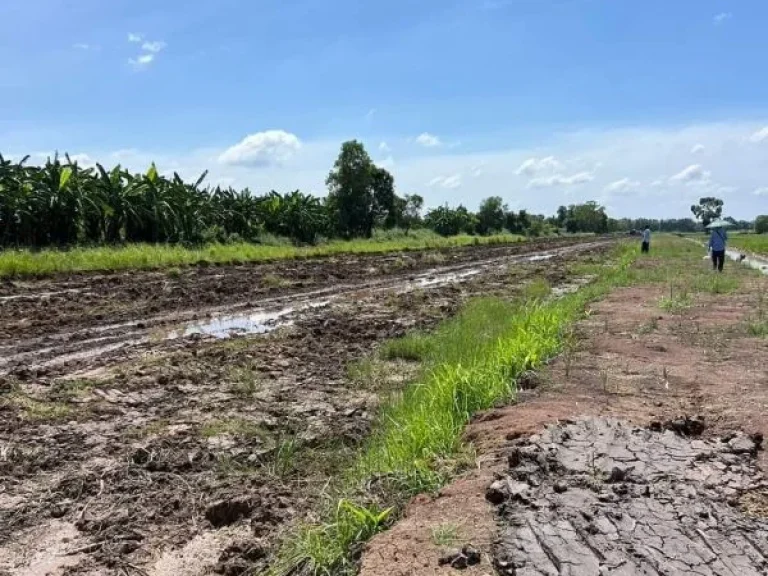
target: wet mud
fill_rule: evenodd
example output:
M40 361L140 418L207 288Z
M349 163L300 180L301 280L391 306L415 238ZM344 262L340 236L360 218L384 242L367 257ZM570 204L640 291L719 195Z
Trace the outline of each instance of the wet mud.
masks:
M192 337L226 337L239 334L262 334L291 323L305 312L365 293L385 294L393 290L404 292L431 289L470 279L516 260L524 263L529 257L541 261L573 250L584 251L584 241L565 239L495 246L474 246L448 251L430 251L370 256L349 256L278 263L192 268L170 272L141 272L106 275L78 275L35 281L4 281L0 288L0 372L28 376L30 372L43 376L68 371L80 363L91 367L101 358L123 360L163 346L176 346L181 339ZM596 248L602 242L591 242Z
M587 418L571 423L551 426L540 434L515 442L508 450L508 471L488 488L487 499L497 505L502 532L494 548L494 564L499 574L514 576L562 575L651 575L676 574L760 576L768 573L768 518L748 514L741 503L768 487L755 458L763 439L742 434L705 440L676 433L677 424L656 426L657 432L610 419Z
M3 315L0 327L6 352L25 341L27 360L16 358L0 378L0 575L65 575L127 574L173 575L244 574L267 568L282 533L297 522L311 517L330 479L342 471L368 432L382 398L407 384L414 368L406 363L391 363L383 374L367 369L365 361L383 341L420 328L428 329L455 312L467 299L481 294L511 298L533 280L545 279L556 288L583 280L570 272L573 262L601 262L610 241L554 249L550 244L471 249L433 259L423 254L388 256L348 265L361 282L315 281L310 288L293 285L271 288L277 309L294 308L277 329L260 334L181 332L171 339L167 331L216 320L191 297L162 308L167 302L161 294L153 321L144 316L153 284L142 285L152 274L138 274L134 290L142 296L132 303L125 276L119 275L116 292L91 301L98 310L122 302L127 325L108 333L122 338L120 349L96 355L82 342L105 334L114 317L97 318L84 300L65 292L60 315L50 313L55 306L20 298L3 303L31 318L21 332L28 335L50 330L45 338L13 338L23 319ZM272 307L235 298L216 308L224 314ZM336 264L327 259L317 278L339 277ZM376 261L381 271L397 261L396 272L364 273ZM44 366L42 361L72 353L66 361ZM244 278L235 266L233 286L243 286ZM287 263L281 277L292 277L290 269L303 263ZM183 272L207 277L209 270ZM319 300L327 305L299 307ZM95 284L108 283L107 277L97 277Z

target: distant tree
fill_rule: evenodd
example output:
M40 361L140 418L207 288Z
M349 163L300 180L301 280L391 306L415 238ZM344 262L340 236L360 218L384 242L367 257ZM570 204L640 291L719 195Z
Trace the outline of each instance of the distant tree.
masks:
M505 216L506 208L501 197L494 196L485 199L481 203L477 214L478 230L479 234L488 234L493 232L497 232L503 229L505 224Z
M756 218L755 225L755 232L759 234L763 234L768 233L768 215L761 215Z
M603 207L598 205L595 201L591 201L583 204L573 205L569 206L567 211L566 226L567 231L573 233L605 233L608 229L608 218Z
M326 181L329 189L328 204L335 220L338 233L344 237L362 236L370 237L377 218L384 221L394 204L394 180L387 171L375 166L362 143L353 140L342 143L341 151Z
M701 222L704 227L708 226L711 222L721 217L723 209L723 200L713 197L704 197L699 200L698 205L692 205L691 210L697 220L701 221Z
M425 220L426 225L431 229L441 235L446 236L456 235L462 233L473 233L476 227L477 220L474 214L468 211L464 206L459 205L455 210L445 205L434 209L427 213Z
M564 206L559 206L557 210L556 218L557 226L561 228L565 226L565 223L568 216L568 209Z
M424 201L423 197L417 194L413 194L411 195L405 195L404 199L403 222L402 226L407 231L420 225L421 223L421 211L423 207Z
M383 225L388 228L394 227L394 222L398 219L397 208L397 197L395 193L394 178L387 170L377 167L374 164L371 168L372 179L374 220L377 225Z

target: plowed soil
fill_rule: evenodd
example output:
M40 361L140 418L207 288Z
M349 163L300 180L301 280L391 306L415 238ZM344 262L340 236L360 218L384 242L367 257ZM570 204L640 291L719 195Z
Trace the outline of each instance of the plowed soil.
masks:
M329 478L342 469L367 432L382 395L406 385L412 366L392 365L385 375L366 371L363 361L382 341L415 328L428 328L454 313L466 299L479 294L510 297L535 278L564 286L582 279L570 273L570 262L601 261L610 241L576 242L572 240L444 251L223 267L191 268L178 271L86 275L3 283L0 299L0 574L26 575L139 574L163 575L240 574L265 568L284 529L310 516ZM221 331L225 325L252 333Z

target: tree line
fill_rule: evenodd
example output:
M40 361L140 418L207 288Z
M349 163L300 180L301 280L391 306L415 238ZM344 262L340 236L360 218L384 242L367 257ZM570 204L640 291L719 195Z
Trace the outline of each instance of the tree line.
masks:
M511 211L497 195L483 200L476 213L463 206L439 206L422 215L424 199L417 194L397 195L393 175L374 164L360 141L343 142L340 153L326 180L328 195L322 198L301 192L253 194L251 190L204 186L206 172L193 182L186 182L176 173L169 177L160 174L154 164L143 174L132 173L119 165L108 170L101 165L83 167L66 155L48 158L43 166L28 164L28 157L16 162L0 157L0 247L30 247L114 244L133 242L198 244L206 242L260 241L268 234L288 238L297 243L315 243L324 238L370 237L375 228L410 230L425 227L441 235L472 234L486 235L505 231L533 236L547 235L561 231L602 233L642 227L644 221L614 220L595 202L560 207L554 216L529 214L526 210ZM686 232L692 221L662 221L672 229Z

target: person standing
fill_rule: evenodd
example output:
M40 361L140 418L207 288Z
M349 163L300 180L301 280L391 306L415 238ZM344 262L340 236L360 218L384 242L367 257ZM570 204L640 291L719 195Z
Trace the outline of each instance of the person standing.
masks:
M651 234L650 226L646 226L642 233L641 253L649 253L650 246Z
M727 241L728 237L725 228L717 227L711 230L709 242L709 248L711 255L714 270L721 272L723 271Z

